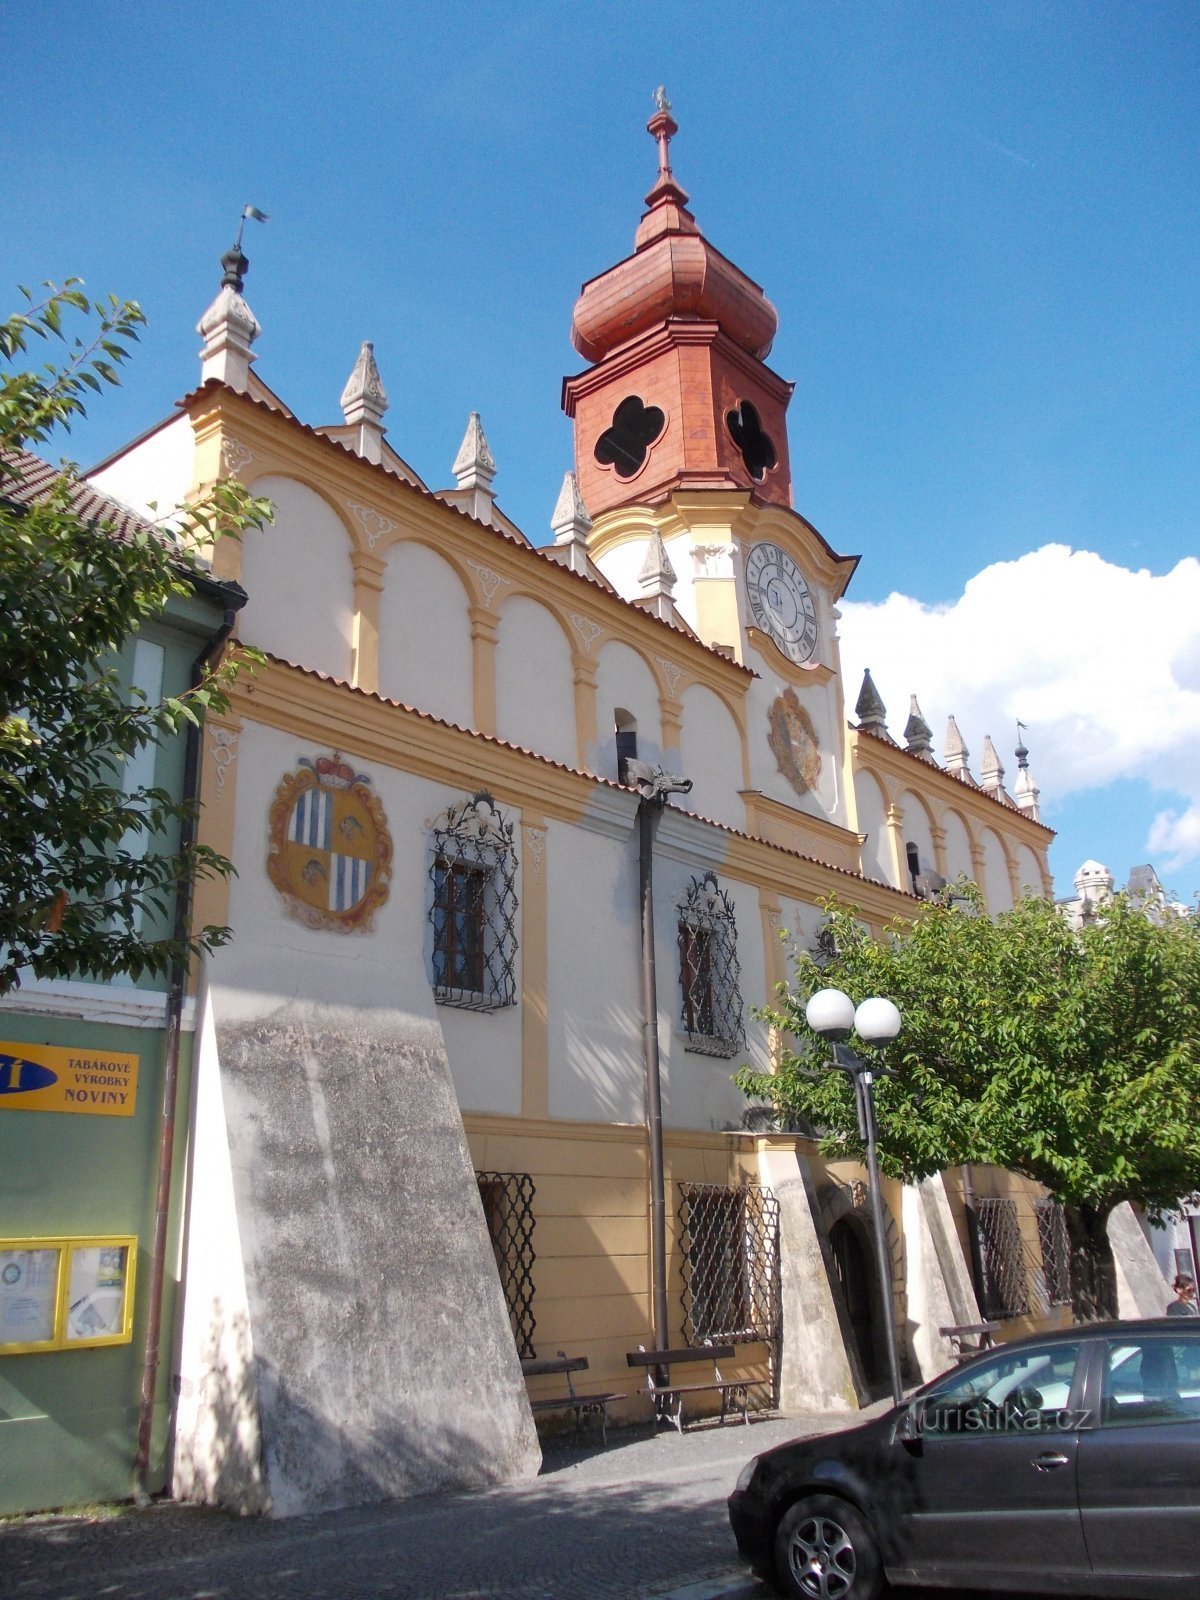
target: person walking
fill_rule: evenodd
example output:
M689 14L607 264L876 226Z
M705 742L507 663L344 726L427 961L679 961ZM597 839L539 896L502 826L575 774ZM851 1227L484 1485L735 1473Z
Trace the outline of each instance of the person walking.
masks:
M1166 1316L1200 1316L1196 1302L1196 1287L1194 1281L1190 1276L1179 1274L1175 1278L1172 1286L1177 1297L1166 1307Z

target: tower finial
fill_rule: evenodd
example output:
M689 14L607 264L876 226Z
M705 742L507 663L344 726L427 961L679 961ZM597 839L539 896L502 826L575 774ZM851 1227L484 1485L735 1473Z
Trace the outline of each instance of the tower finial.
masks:
M664 88L660 84L654 95L656 110L647 123L647 129L656 140L658 148L658 172L654 186L646 197L646 205L652 209L668 201L681 208L687 206L688 196L675 180L670 163L669 149L670 141L678 130L678 126L671 114L671 107Z
M223 269L222 287L229 287L239 294L243 293L245 275L250 264L242 249L242 241L245 220L251 219L265 223L269 220L269 216L253 205L245 205L242 209L234 245L220 258Z

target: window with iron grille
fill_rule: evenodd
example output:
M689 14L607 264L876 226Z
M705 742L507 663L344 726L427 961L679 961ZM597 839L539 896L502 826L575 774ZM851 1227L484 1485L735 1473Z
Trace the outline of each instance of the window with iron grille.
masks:
M533 1339L536 1322L532 1311L533 1295L532 1267L536 1258L533 1243L534 1223L533 1200L536 1192L531 1176L523 1173L477 1172L476 1176L483 1209L518 1353L521 1358L533 1358L535 1354Z
M692 1346L706 1340L759 1339L774 1343L780 1326L779 1204L770 1190L759 1186L734 1187L680 1183L679 1187L685 1339Z
M1051 1305L1071 1304L1070 1245L1065 1216L1061 1203L1049 1198L1035 1201L1035 1208L1047 1295Z
M439 1003L487 1011L516 1003L517 900L514 825L505 819L489 792L482 791L449 807L431 826L430 882L431 972L435 998Z
M1028 1281L1016 1201L1006 1198L977 1198L975 1207L984 1277L983 1312L986 1317L1007 1318L1026 1314L1029 1309Z
M694 880L679 907L678 937L680 961L681 1025L690 1051L728 1058L742 1048L745 1038L734 912L728 895L721 888L711 871Z

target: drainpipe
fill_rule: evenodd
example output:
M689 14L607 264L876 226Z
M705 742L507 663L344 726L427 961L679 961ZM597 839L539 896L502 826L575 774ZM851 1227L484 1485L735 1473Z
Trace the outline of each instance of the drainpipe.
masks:
M967 1226L971 1275L981 1316L987 1318L987 1293L980 1241L980 1234L971 1166L963 1163L961 1170L963 1202Z
M659 1039L653 905L653 841L656 824L670 794L690 792L692 781L667 774L661 769L629 757L624 764L626 781L632 782L639 792L639 874L641 933L645 1119L648 1133L650 1180L651 1261L653 1339L656 1349L668 1349L666 1226Z
M161 1335L182 1023L189 964L185 951L176 958L170 973L166 1013L166 1034L160 1118L160 1136L156 1183L156 1208L151 1250L149 1295L133 1474L135 1496L140 1502L148 1498L147 1486ZM223 621L195 658L190 672L190 687L195 690L233 632L237 614L249 598L239 584L200 578L194 583L197 591L224 602ZM200 794L202 727L189 723L186 734L183 797L189 808L181 823L179 853L187 856L196 842ZM174 937L182 942L189 936L192 911L192 882L182 884L175 902Z

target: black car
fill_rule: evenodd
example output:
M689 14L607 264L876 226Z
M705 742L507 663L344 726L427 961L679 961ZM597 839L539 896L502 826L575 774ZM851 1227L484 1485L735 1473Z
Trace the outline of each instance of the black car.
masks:
M730 1519L742 1558L787 1595L810 1600L874 1600L884 1582L1000 1591L1005 1593L1104 1596L1127 1600L1156 1596L1200 1597L1200 1321L1159 1319L1078 1326L1013 1342L975 1356L862 1427L785 1443L748 1462L729 1501Z

